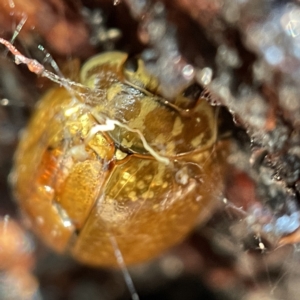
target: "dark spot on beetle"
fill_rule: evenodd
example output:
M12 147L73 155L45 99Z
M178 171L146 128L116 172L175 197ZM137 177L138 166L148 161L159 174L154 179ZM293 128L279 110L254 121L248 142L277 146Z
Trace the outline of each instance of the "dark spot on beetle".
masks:
M136 57L129 57L124 64L124 68L128 71L132 72L136 72L138 69L138 61Z

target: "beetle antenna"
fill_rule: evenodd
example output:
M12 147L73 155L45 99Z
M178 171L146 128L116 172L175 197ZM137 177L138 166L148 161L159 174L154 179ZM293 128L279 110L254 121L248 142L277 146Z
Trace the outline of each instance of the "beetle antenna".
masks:
M88 143L91 138L97 133L103 131L110 131L114 130L116 125L120 127L124 128L129 131L138 134L142 142L145 149L158 161L167 165L171 162L170 161L169 158L162 156L155 151L148 143L143 135L140 131L140 130L132 128L122 123L117 120L113 120L108 118L102 120L102 115L101 117L94 115L96 119L96 120L101 122L105 121L105 124L99 124L92 127L86 138L85 144L86 143Z
M49 71L40 63L36 59L31 59L25 56L14 46L8 41L0 37L0 44L4 45L10 52L14 55L16 64L26 64L29 70L34 73L41 76L46 77L52 81L57 83L65 87L69 92L72 87L76 87L79 91L83 92L83 96L86 94L95 94L97 95L103 93L103 91L96 89L92 90L86 86L68 79L57 75Z
M131 295L132 300L140 300L140 299L137 292L128 269L125 264L123 257L116 240L114 236L112 235L110 235L110 239L112 247L113 247L115 256L118 264L122 272L128 289Z

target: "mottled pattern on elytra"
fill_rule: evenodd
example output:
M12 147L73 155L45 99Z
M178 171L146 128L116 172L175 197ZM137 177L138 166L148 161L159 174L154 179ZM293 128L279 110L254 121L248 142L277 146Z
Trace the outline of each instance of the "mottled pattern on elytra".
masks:
M199 220L205 218L213 205L220 186L216 158L219 154L212 151L216 136L214 113L212 108L202 98L195 101L194 107L182 114L180 110L175 108L140 88L145 80L139 85L138 78L127 74L127 78L135 78L136 88L116 80L122 78L124 54L114 54L114 68L107 61L110 55L106 53L104 57L94 58L94 62L90 64L91 72L85 66L84 84L90 85L94 82L85 74L90 74L98 88L106 89L106 100L88 105L80 96L75 96L64 88L56 88L49 91L41 100L36 111L22 137L15 159L15 165L12 176L16 197L31 221L34 230L44 239L46 243L58 251L69 251L77 259L91 265L117 266L113 238L119 248L126 264L132 264L149 259L182 240ZM132 128L140 130L147 142L155 151L169 159L169 165L157 160L149 154L138 135L118 126L114 131L99 131L90 135L90 131L106 117L114 119ZM106 73L110 75L103 79Z

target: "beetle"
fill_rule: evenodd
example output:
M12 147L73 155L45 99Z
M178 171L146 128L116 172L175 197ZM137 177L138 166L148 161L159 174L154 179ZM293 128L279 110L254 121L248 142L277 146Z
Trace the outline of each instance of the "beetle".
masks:
M147 72L143 60L138 59L132 65L126 53L115 51L97 55L86 62L80 70L80 83L92 91L89 95L77 92L70 88L56 87L47 92L39 102L29 124L22 134L16 154L11 178L15 196L21 208L30 221L33 229L49 246L59 252L69 253L80 262L94 266L117 267L116 246L120 252L126 265L138 263L152 258L182 240L200 220L205 218L215 202L221 186L218 177L219 168L213 150L217 136L217 127L214 109L201 97L191 98L183 92L170 102L161 96L159 80Z

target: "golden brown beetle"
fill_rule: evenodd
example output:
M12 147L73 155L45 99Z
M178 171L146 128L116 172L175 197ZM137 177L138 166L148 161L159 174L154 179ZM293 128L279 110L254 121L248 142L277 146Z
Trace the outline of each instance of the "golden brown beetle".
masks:
M127 54L119 52L108 52L91 58L83 67L80 74L81 83L99 92L98 97L82 98L63 87L50 90L38 104L36 111L22 137L15 158L15 165L12 178L16 197L31 221L34 229L44 240L50 246L58 251L71 253L78 260L91 265L117 266L114 247L118 245L126 264L132 264L152 258L184 238L201 217L205 216L213 204L218 188L218 169L212 155L212 149L216 140L216 122L213 110L203 98L191 100L181 94L171 103L159 96L159 85L156 79L145 72L143 60L138 60L136 69L127 68Z

